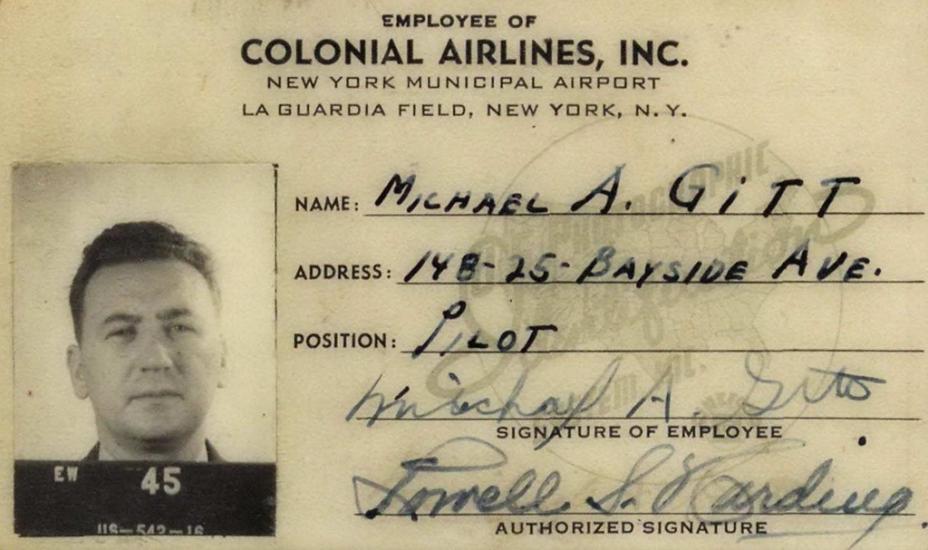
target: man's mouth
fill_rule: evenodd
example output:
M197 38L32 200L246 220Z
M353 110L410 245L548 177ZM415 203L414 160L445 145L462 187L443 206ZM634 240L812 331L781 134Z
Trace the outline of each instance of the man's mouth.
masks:
M179 398L183 397L181 393L174 390L165 389L163 390L151 390L135 393L130 396L130 401L141 399L157 399L174 397Z

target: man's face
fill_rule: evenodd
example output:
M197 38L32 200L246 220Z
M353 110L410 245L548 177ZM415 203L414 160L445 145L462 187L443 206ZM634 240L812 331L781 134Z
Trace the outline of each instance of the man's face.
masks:
M83 324L78 346L69 350L69 365L75 393L79 398L91 397L101 438L141 448L162 449L182 444L200 428L210 406L223 366L223 347L216 304L205 278L192 266L177 260L158 260L107 266L96 271L89 281L83 299Z

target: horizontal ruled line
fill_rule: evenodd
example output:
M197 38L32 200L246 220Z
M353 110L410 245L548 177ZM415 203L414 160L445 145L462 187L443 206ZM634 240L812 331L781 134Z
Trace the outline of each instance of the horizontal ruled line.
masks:
M580 516L597 517L620 516L689 516L693 517L702 516L740 517L738 513L730 512L598 512L562 512L546 514L516 513L485 513L473 512L424 514L417 514L417 518L430 517L532 517L542 520L553 517L564 516ZM862 512L850 514L819 512L750 512L751 516L818 516L851 518L858 516L912 517L917 513L899 512L895 513L875 512ZM376 517L397 517L410 518L410 513L378 513ZM355 516L367 517L365 513L354 513Z
M641 286L647 286L657 284L671 284L695 287L709 285L767 285L790 284L845 284L849 285L860 284L924 284L925 280L865 280L843 281L832 280L826 281L769 280L759 281L722 281L685 283L666 281L647 281ZM585 281L581 282L565 280L539 282L531 281L468 281L464 282L452 281L413 281L409 282L399 281L395 284L407 286L424 285L434 286L447 285L461 286L498 285L504 286L509 285L531 285L540 286L553 284L560 285L580 285L599 284L636 285L638 281Z
M365 213L364 217L467 217L492 219L496 218L527 217L583 216L612 217L620 216L641 217L685 216L722 217L763 217L786 216L818 216L818 212L777 212L764 216L763 212L737 213L728 213L722 214L711 212L617 212L613 213L577 212L518 213L506 214L441 213L425 212L421 213ZM826 213L824 217L835 216L925 216L925 211L895 211L873 212L851 212L837 211Z
M420 418L412 417L356 417L355 420L362 421L376 420L377 422L394 421L454 421L501 422L526 422L534 420L553 421L561 420L582 421L586 420L595 421L668 421L675 420L704 421L739 421L756 420L779 421L795 420L814 421L857 421L880 422L920 422L922 417L868 417L864 416L852 417L828 416L728 416L720 417L698 416L672 416L668 417L658 416L613 417L607 416L547 416L536 418L506 418L484 417L424 417Z
M563 349L515 351L481 350L454 350L450 351L428 350L420 352L420 354L560 354L581 353L591 354L606 353L612 354L625 353L704 353L708 354L737 353L898 353L905 354L924 353L924 349L881 349L859 348L778 348L771 349L755 348L727 349L700 349L690 348L668 349L646 348L619 348L617 349ZM405 350L401 353L410 354L416 353L412 350Z

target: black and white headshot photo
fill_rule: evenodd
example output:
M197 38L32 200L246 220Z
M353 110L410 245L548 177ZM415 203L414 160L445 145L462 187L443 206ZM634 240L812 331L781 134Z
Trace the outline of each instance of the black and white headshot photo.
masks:
M275 443L274 284L274 177L272 165L176 164L51 164L17 166L14 171L14 351L17 458L97 461L274 462Z
M221 300L209 251L169 225L153 221L118 223L101 232L84 250L83 259L70 287L70 304L76 343L68 347L67 360L75 396L92 401L99 441L84 460L146 460L222 461L221 455L204 436L204 423L216 390L222 383L225 361L225 345L219 321Z

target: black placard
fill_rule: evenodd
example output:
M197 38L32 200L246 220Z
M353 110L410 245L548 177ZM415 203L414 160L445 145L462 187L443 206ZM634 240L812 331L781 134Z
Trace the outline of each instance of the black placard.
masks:
M14 511L15 532L22 536L213 535L270 536L275 533L275 509L276 465L264 463L213 464L209 463L78 462L18 460L15 464Z

